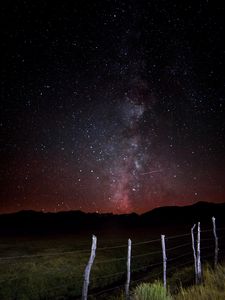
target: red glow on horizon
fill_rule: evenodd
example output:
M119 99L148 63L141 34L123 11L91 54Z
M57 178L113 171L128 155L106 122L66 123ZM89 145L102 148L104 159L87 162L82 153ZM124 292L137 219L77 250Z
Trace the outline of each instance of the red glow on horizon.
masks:
M85 213L97 213L102 214L106 213L121 214L128 214L133 213L142 214L149 211L154 210L152 209L168 206L189 206L201 201L197 200L177 202L173 202L169 201L167 202L162 200L162 201L157 204L153 205L153 202L151 206L139 206L139 207L135 209L135 208L128 205L129 202L124 201L122 206L116 206L110 210L106 208L97 208L89 207L91 208L85 207L72 207L68 208L64 207L48 207L46 206L45 208L41 207L31 207L23 205L19 206L15 207L9 207L5 210L1 210L1 214L9 213L13 213L21 211L25 211L29 210L43 212L45 213L50 212L54 213L66 211L75 211L79 210ZM222 198L217 201L204 200L203 202L218 203L224 203L225 201L223 198Z

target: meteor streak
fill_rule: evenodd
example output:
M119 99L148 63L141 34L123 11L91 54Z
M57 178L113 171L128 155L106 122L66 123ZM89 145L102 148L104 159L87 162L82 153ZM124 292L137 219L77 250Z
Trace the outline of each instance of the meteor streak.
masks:
M152 171L146 172L144 173L139 174L141 175L145 175L155 173L159 173L163 171L161 170L154 170Z

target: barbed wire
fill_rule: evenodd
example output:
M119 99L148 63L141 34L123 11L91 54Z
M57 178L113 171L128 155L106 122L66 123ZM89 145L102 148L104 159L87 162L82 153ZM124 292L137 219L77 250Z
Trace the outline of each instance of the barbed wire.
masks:
M209 232L213 233L213 229L211 228L209 229L207 229L201 230L201 233ZM218 230L218 229L217 228L217 230Z
M190 242L188 243L183 243L185 244L175 246L170 248L166 248L166 252L168 252L172 250L178 249L186 246L191 246Z
M148 256L150 255L162 253L162 251L160 250L157 251L155 251L147 253L135 255L131 256L131 258L134 258Z
M213 233L213 229L211 228L212 229L201 230L201 232L209 232ZM215 229L217 230L215 231L221 231L225 230L225 227L220 227Z
M200 251L201 250L202 251L203 250L210 249L214 249L214 246L212 245L209 246L201 247Z
M125 260L128 258L126 257L121 257L112 259L107 260L97 261L93 262L96 264L103 263L113 262L118 261Z
M105 289L95 293L89 293L89 296L97 296L105 293L108 292L121 288L125 286L125 284L122 284L111 288Z
M221 227L215 230L220 231L221 231L225 230L225 227Z
M211 228L212 229L208 228L210 229L201 230L201 232L212 232L213 234L213 229ZM225 230L225 227L220 227L216 228L216 231L221 231Z
M32 258L58 256L70 254L81 254L86 252L88 253L92 250L90 249L81 249L79 250L75 250L59 252L55 253L35 254L27 255L29 254L23 255L0 257L0 261L3 260ZM97 251L114 249L127 247L127 244L122 244L120 245L107 247L103 247L97 248ZM150 243L157 242L161 241L161 239L152 239L154 240L150 240L134 243L133 242L132 246L136 246ZM190 236L190 233L185 233L187 234L183 234L171 236L166 237L166 240L170 240L179 238L184 237ZM212 229L208 229L204 230L201 230L202 233L207 232L212 232ZM225 227L221 227L216 229L217 231L221 231L225 230ZM206 239L202 239L202 241L212 240L211 239L205 238ZM169 251L169 249L166 250Z
M161 239L153 239L155 240L141 241L143 242L132 243L132 246L134 246L146 244L156 242L161 241Z
M90 296L95 296L110 292L111 291L124 287L125 283L120 285L105 289L95 293L89 293ZM179 264L179 263L174 266L169 266L167 267L168 271L170 271L174 269L179 268L188 264L193 263L193 259L188 261L187 261L184 263ZM150 267L156 266L162 264L162 262L158 263L143 266L139 268L133 269L132 272L136 272L139 270L144 269ZM125 274L127 272L123 271L125 272L118 272L116 273L103 276L99 277L102 278L113 277L113 276ZM48 292L62 288L68 288L68 285L66 284L49 289L48 290L47 288ZM169 261L171 261L192 253L193 252L190 252L168 260ZM142 278L139 279L131 281L131 285L132 285L140 281L146 281ZM154 278L157 278L161 273L162 275L162 271L153 274ZM208 255L206 256L202 256L202 258L213 257L213 255ZM5 281L0 281L0 283L3 283ZM79 282L82 283L81 279ZM17 278L13 278L11 280L15 279Z
M47 288L47 292L50 292L58 289L67 288L68 289L71 285L70 286L67 282L67 284L58 285L54 287L50 288ZM83 283L83 279L82 281L80 280L75 282L78 283L76 282L80 283L82 286Z
M132 273L135 272L145 269L152 267L157 266L162 264L162 262L158 262L160 263L155 263L143 266L139 268L133 269L131 271Z
M202 237L200 241L202 242L207 241L213 241L213 237L209 238L203 238L202 240Z
M160 263L155 263L147 265L141 266L143 267L136 268L131 270L131 273L133 273L147 268L157 266L162 264L162 262L158 262ZM122 271L124 272L118 272L111 274L106 275L98 277L98 278L102 278L100 279L104 278L113 277L119 275L126 274L126 271Z
M214 258L214 254L210 254L206 255L202 255L201 258L203 259Z
M168 240L174 239L182 237L191 236L191 233L187 233L183 234L171 236L166 237L165 239Z
M97 279L101 279L113 277L120 275L126 274L126 271L122 271L124 272L117 272L115 273L102 276L98 276Z
M192 263L194 267L194 260L192 259L193 260L189 260L183 263L179 263L174 266L167 266L167 268L168 272L174 269L177 269L179 267L180 268L187 265Z
M167 262L173 261L179 259L179 258L187 256L193 254L193 252L187 252L184 254L180 255L173 258L167 259Z
M97 296L102 294L107 293L111 291L119 289L125 286L125 282L124 284L118 285L111 288L105 289L95 293L89 293L90 296ZM183 263L179 263L175 265L177 266L169 266L168 265L167 270L170 271L174 269L180 268L192 263L193 264L194 264L193 259L191 260L189 260ZM162 262L154 264L143 266L143 267L132 270L132 272L138 271L138 270L149 267L154 266L160 265ZM99 277L102 278L113 277L113 276L125 274L127 272L119 272L117 273L116 273L105 276ZM131 281L131 286L137 283L142 281L142 282L146 281L142 278L134 280ZM155 279L164 272L160 271L156 273L155 273L150 277L154 277L153 276L155 277L151 279ZM203 256L203 258L213 257L213 255L206 255L208 256ZM178 257L183 257L184 255L180 256ZM190 251L189 255L191 253ZM148 281L149 283L149 278ZM65 285L64 286L65 288Z
M2 260L19 259L34 258L47 257L54 256L58 256L70 254L77 254L82 252L80 251L68 251L64 252L55 253L41 254L36 254L26 255L10 256L0 257L0 261ZM83 250L85 251L81 251L83 252L87 252L87 250ZM90 252L90 248L88 251Z
M124 244L120 245L107 247L103 247L95 249L98 251L101 250L108 250L120 248L127 248L127 244Z
M149 281L149 279L156 280L155 277L156 279L159 275L163 274L163 271L158 271L160 272L154 273L154 275L150 276L150 279L148 276L148 283ZM131 281L131 285L136 284L138 282L143 281L141 282L147 281L147 280L145 280L142 278L134 280ZM154 278L152 277L154 276Z

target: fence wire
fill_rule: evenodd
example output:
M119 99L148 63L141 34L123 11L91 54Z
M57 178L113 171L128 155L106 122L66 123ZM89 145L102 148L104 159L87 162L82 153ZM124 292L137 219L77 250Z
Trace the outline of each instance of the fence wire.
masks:
M189 243L186 243L179 245L169 248L166 249L166 252L170 252L169 251L181 248L189 246L191 247L190 241Z
M182 258L188 258L188 256L193 255L193 252L191 251L180 254L182 255L175 256L175 254L170 258L170 251L181 249L189 246L191 247L191 241L186 243L180 244L165 249L169 256L167 260L167 269L169 273L174 269L180 268L191 263L194 268L194 259L189 260L181 263L177 262ZM90 249L82 249L78 250L48 253L40 254L31 254L11 256L6 256L0 257L0 263L4 263L12 260L13 261L23 259L48 257L52 257L68 255L78 254L84 254L86 253L89 258ZM131 274L135 275L139 275L138 272L142 271L146 271L151 268L157 270L156 266L157 267L163 264L163 261L154 263L148 264L138 267L131 269ZM98 260L94 260L94 265L124 261L128 260L126 255L122 257ZM131 256L131 263L133 259L149 256L155 257L156 254L162 254L162 249L159 250L150 252L136 254ZM182 238L191 237L191 232L188 233L170 236L166 237L166 241L180 241ZM127 249L128 244L122 244L120 245L97 248L96 252L101 251L119 249ZM122 271L95 277L96 280L101 279L113 278L113 277L125 275L127 271ZM95 293L90 293L91 296L96 296L124 287L125 283L111 288L105 289ZM161 239L154 239L134 243L132 243L132 247L151 244L157 242L161 242ZM213 229L206 229L200 231L203 233L211 233L211 238L205 237L200 241L203 242L214 241L213 234ZM52 270L48 270L49 273L54 272L67 271L72 270L64 267L62 268L55 268ZM208 250L214 250L215 244L201 247L201 251ZM214 251L212 254L202 255L201 258L203 261L214 257ZM14 280L18 278L16 277L0 280L0 284L2 284L6 281ZM62 288L68 288L67 284L50 289L49 291ZM131 281L131 285L135 284L135 282L143 281L143 278ZM216 229L217 232L223 232L225 229L225 227L221 227ZM155 273L151 276L157 277L157 274L163 274L162 269L159 273ZM87 264L78 264L77 267L85 267ZM219 242L225 237L223 236L219 237L218 236ZM82 284L82 279L80 279L75 282ZM175 264L171 266L170 262L175 262ZM48 273L42 270L43 274ZM78 276L73 278L79 278Z
M125 286L125 284L120 284L122 285L118 285L114 287L102 290L98 292L94 293L89 293L90 296L98 296L112 291L115 290L119 289Z
M181 255L168 259L167 258L167 262L173 261L187 256L190 255L192 255L194 253L190 251L191 252L187 252Z

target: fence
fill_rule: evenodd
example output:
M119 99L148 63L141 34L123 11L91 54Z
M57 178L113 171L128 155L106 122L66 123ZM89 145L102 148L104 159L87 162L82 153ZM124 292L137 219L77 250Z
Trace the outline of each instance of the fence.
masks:
M201 248L201 235L200 222L198 222L197 229L197 240L194 235L194 231L196 224L191 228L191 232L187 234L180 235L169 237L166 239L165 235L161 235L161 245L163 250L132 256L131 255L131 241L132 240L128 239L127 266L127 280L125 286L125 291L126 299L129 299L129 292L131 273L131 258L134 259L134 258L158 254L158 253L162 253L162 262L152 264L142 267L145 269L157 266L162 264L162 271L158 273L163 274L162 278L164 287L167 288L167 266L168 262L174 261L178 259L183 258L190 254L194 255L193 256L193 261L195 273L195 280L196 284L201 283L202 279L202 271L201 254L201 250L211 249L209 245ZM167 252L173 251L179 249L190 246L190 242L181 244L167 249L165 240L178 239L190 235L191 235L191 242L192 252L187 252L181 255L173 257L167 259ZM215 217L212 217L212 224L213 228L212 231L214 236L214 245L215 243L214 252L214 266L216 267L218 260L218 250L219 252L218 243L218 239L216 227ZM89 276L87 279L84 273L84 285L82 297L83 300L86 300L88 295L88 288ZM119 285L99 292L91 295L97 296L101 294L107 292L123 287L123 285ZM152 243L160 240L159 238L158 240L154 240L146 241L139 243L133 244L133 246L138 245ZM125 256L120 258L114 259L105 262L110 262L118 260L124 260ZM209 241L209 238L206 238L202 241ZM142 270L141 268L137 269L132 270L134 271ZM212 230L210 230L206 230L202 232L208 232ZM92 256L92 252L90 258L90 260ZM219 228L220 230L224 228ZM113 276L114 274L109 275ZM186 263L182 264L185 265ZM92 246L93 249L93 243ZM118 275L118 273L115 274Z
M200 283L202 279L202 261L212 258L215 267L223 253L218 250L221 245L222 238L221 233L225 228L216 228L216 219L212 217L212 229L201 230L201 224L194 225L188 233L178 235L170 236L161 235L161 237L153 240L146 240L134 243L129 238L127 244L122 244L105 247L97 247L97 237L93 235L91 249L83 249L51 253L19 255L0 257L0 263L11 262L27 259L39 259L44 258L49 259L53 257L70 257L75 255L80 262L75 266L79 273L83 274L83 279L79 277L74 277L71 275L72 263L67 267L54 268L54 273L58 272L60 273L64 272L74 280L69 289L74 298L78 297L86 300L90 296L98 298L102 295L119 290L124 290L128 300L129 298L130 289L137 284L143 281L148 281L156 279L162 279L165 289L167 286L167 278L179 268L193 265L196 285ZM60 289L66 293L68 292L67 283L63 282L64 284L49 288L49 294L54 293L55 290ZM51 273L48 269L42 271L42 276L45 273ZM77 289L77 294L72 293L75 288ZM98 279L102 284L99 288ZM0 284L5 285L4 279ZM89 262L86 265L84 259ZM79 291L83 294L79 296ZM15 280L15 277L9 280ZM109 253L103 255L101 253Z

